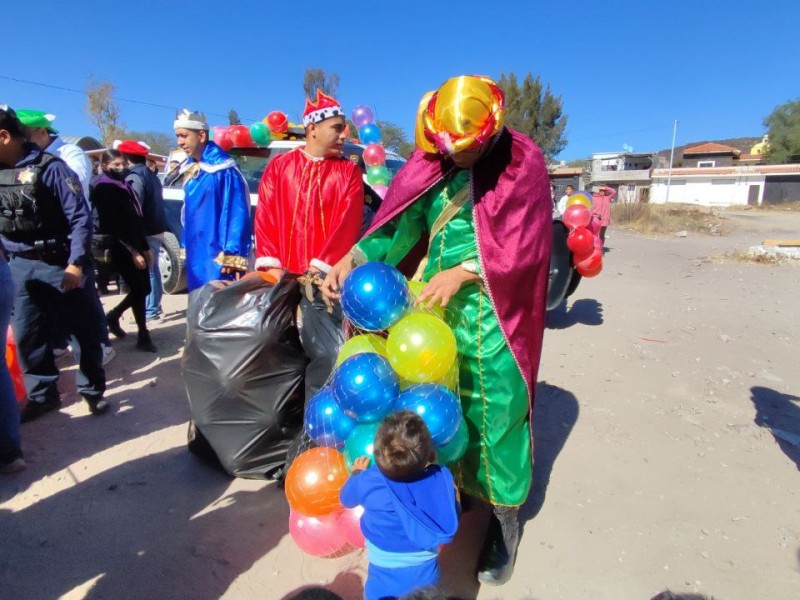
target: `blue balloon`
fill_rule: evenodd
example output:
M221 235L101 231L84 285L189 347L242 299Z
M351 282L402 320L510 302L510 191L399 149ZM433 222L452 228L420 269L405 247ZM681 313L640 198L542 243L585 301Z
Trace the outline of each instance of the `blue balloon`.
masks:
M408 388L400 393L393 406L394 410L409 410L419 415L427 425L434 443L438 448L451 441L455 435L462 419L462 411L459 398L445 386L438 384L420 384Z
M369 331L380 331L391 327L403 317L410 305L410 295L407 282L400 271L389 265L378 262L369 262L354 269L344 282L342 289L341 304L344 314L358 328Z
M468 438L469 434L466 422L463 418L453 438L446 444L436 449L437 459L438 463L444 465L452 464L461 458L464 454L468 445Z
M363 353L348 358L338 367L333 376L331 386L334 397L342 411L348 416L354 418L360 423L380 421L390 410L399 392L399 382L387 359L375 353Z
M382 135L379 127L374 124L368 124L359 128L359 139L361 144L367 145L373 143L381 143Z
M357 425L355 420L344 413L336 401L329 386L319 391L309 400L305 412L305 428L307 432L317 445L327 447L340 449L344 446L345 442Z

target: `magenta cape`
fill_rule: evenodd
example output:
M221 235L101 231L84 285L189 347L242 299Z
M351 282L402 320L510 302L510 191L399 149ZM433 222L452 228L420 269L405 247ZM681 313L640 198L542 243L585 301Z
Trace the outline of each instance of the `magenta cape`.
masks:
M486 286L505 338L526 383L531 404L540 360L545 322L545 311L552 237L552 207L548 175L541 151L529 138L515 131L504 129L493 147L474 167L471 178L475 227L480 262ZM452 163L436 155L428 155L417 150L392 181L389 191L366 235L371 233L404 211L454 168Z

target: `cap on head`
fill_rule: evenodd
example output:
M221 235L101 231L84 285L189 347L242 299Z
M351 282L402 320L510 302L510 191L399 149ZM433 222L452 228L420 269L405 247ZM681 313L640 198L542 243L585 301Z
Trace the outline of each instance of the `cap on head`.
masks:
M427 153L438 153L450 155L481 145L501 130L504 120L504 94L498 85L490 78L481 76L459 76L448 80L437 90L426 94L419 105L415 135L416 146Z
M150 146L141 141L137 142L132 140L115 140L112 147L122 153L130 155L147 157L149 154Z
M306 99L305 109L303 115L303 125L307 127L311 123L319 123L329 118L346 115L338 101L317 88L316 101L312 102L310 98Z
M208 123L205 114L199 111L193 112L188 109L184 109L176 115L173 127L176 131L178 129L201 130L208 131L209 129Z
M43 111L26 109L21 109L15 112L23 126L34 128L44 128L54 134L59 132L53 128L52 123L55 119L55 115L50 114Z

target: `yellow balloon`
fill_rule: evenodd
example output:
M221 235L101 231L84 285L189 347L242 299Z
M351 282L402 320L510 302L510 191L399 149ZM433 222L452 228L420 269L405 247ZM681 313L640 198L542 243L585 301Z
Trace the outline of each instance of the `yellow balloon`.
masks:
M340 349L335 365L337 367L348 358L355 355L363 353L375 353L387 359L386 339L374 334L362 334L351 338L344 343Z
M386 347L389 361L400 378L414 383L439 382L448 374L456 360L456 339L450 327L442 320L430 314L412 313L402 319L390 329Z
M410 313L420 313L431 314L443 320L445 319L445 309L440 305L436 305L432 308L430 308L425 304L414 306L414 302L427 283L419 281L409 281L408 285L411 297Z
M439 380L434 382L443 385L454 392L458 392L459 376L459 368L458 361L454 361L454 362L447 374ZM413 386L419 385L419 383L402 379L399 380L401 391Z
M578 204L582 205L590 209L592 208L592 200L584 194L580 193L574 193L567 199L566 203L566 207L569 207Z

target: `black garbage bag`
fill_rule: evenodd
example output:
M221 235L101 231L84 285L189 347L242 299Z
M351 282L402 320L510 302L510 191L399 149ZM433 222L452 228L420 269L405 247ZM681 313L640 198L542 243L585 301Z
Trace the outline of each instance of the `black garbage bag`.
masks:
M235 476L260 479L272 476L285 463L288 445L303 428L304 374L308 360L302 349L294 316L300 299L300 287L295 277L285 276L274 286L259 277L246 278L222 288L209 284L193 293L187 315L187 339L182 364L182 371L188 395L192 420L190 427L190 447L202 449L206 442L226 471Z

